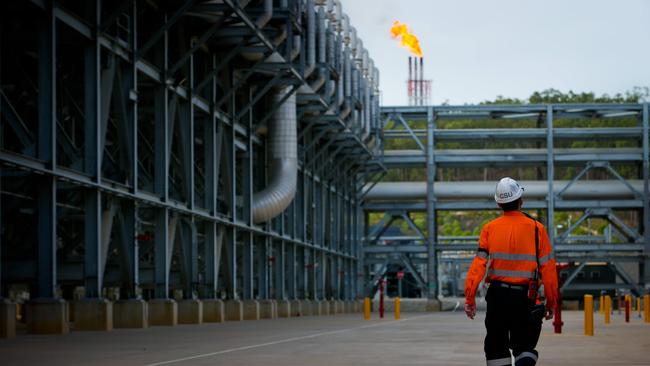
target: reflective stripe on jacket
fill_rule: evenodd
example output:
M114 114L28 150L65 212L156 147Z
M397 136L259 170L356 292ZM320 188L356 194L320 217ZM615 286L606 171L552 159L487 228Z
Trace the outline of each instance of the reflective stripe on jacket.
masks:
M537 266L534 235L535 231L534 225L538 225L540 276L545 288L544 292L547 299L547 306L554 307L557 297L558 285L556 267L556 263L546 230L542 224L532 219L519 211L508 211L498 218L484 225L480 234L478 251L468 272L465 284L466 303L474 304L477 289L485 274L489 259L486 282L499 281L513 284L528 285L534 274Z

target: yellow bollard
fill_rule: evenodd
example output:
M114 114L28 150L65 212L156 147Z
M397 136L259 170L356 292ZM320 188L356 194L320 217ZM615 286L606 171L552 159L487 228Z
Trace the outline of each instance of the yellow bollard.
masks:
M371 306L370 299L371 298L368 297L364 298L364 319L366 320L370 320Z
M593 303L593 295L584 295L584 334L588 336L594 336L593 311L594 310Z
M611 311L612 301L611 297L608 295L606 296L605 297L605 307L604 312L605 310L604 316L604 320L605 324L609 324L610 322Z
M604 313L604 295L601 294L600 296L599 303L599 313L602 314Z
M641 299L642 298L638 297L636 299L636 309L638 313L638 317L641 318Z
M401 312L400 303L400 298L398 297L396 297L394 303L394 311L395 319L398 320L400 319Z
M643 321L647 323L650 323L650 295L647 295L643 296Z

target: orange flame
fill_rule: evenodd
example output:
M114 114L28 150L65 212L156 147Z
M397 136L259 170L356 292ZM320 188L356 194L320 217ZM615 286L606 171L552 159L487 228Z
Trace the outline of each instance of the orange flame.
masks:
M390 30L392 38L399 39L401 38L401 46L405 47L417 57L424 57L418 39L415 35L411 33L407 25L398 21L394 21L393 25Z

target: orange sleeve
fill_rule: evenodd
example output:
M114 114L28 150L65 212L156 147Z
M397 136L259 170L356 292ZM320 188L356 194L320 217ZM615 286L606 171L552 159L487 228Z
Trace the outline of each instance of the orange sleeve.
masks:
M465 283L465 300L467 304L475 304L475 298L478 287L484 277L489 254L488 241L489 229L487 223L482 229L479 240L479 246L476 257L474 259L471 266L468 271Z
M541 279L544 286L544 295L545 293L547 307L555 307L558 296L558 284L556 264L553 249L550 243L548 235L542 224L539 232L540 238L539 258Z

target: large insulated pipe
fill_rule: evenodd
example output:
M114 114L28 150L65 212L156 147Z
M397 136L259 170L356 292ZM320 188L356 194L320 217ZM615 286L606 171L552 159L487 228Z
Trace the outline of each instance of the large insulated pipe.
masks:
M273 13L273 0L264 0L263 3L263 13L256 19L255 24L256 24L258 28L262 28L271 20Z
M307 63L304 75L304 79L310 76L314 70L316 65L316 18L315 11L314 0L307 0L306 8L307 16Z
M254 224L267 221L282 213L289 205L295 196L297 179L297 134L296 111L296 99L294 93L278 108L270 122L268 139L269 147L269 159L271 176L267 187L253 195L253 204L252 211ZM273 102L277 104L292 90L289 86L274 93Z
M604 180L602 181L577 181L562 194L563 199L609 199L634 198L634 193L619 180ZM496 182L465 181L463 182L435 182L434 186L436 197L442 199L484 199L489 200L493 198ZM364 199L371 201L413 200L426 200L426 182L385 182L376 184ZM548 193L548 183L544 181L520 181L521 186L525 189L523 199L531 198L544 199ZM569 181L554 181L553 188L556 194L567 185ZM629 180L630 185L639 192L643 192L643 182L639 180Z
M320 6L318 10L318 64L319 62L318 77L310 85L310 86L314 92L318 92L322 87L326 80L325 70L323 66L326 64L327 52L327 39L326 34L325 11L324 7Z

